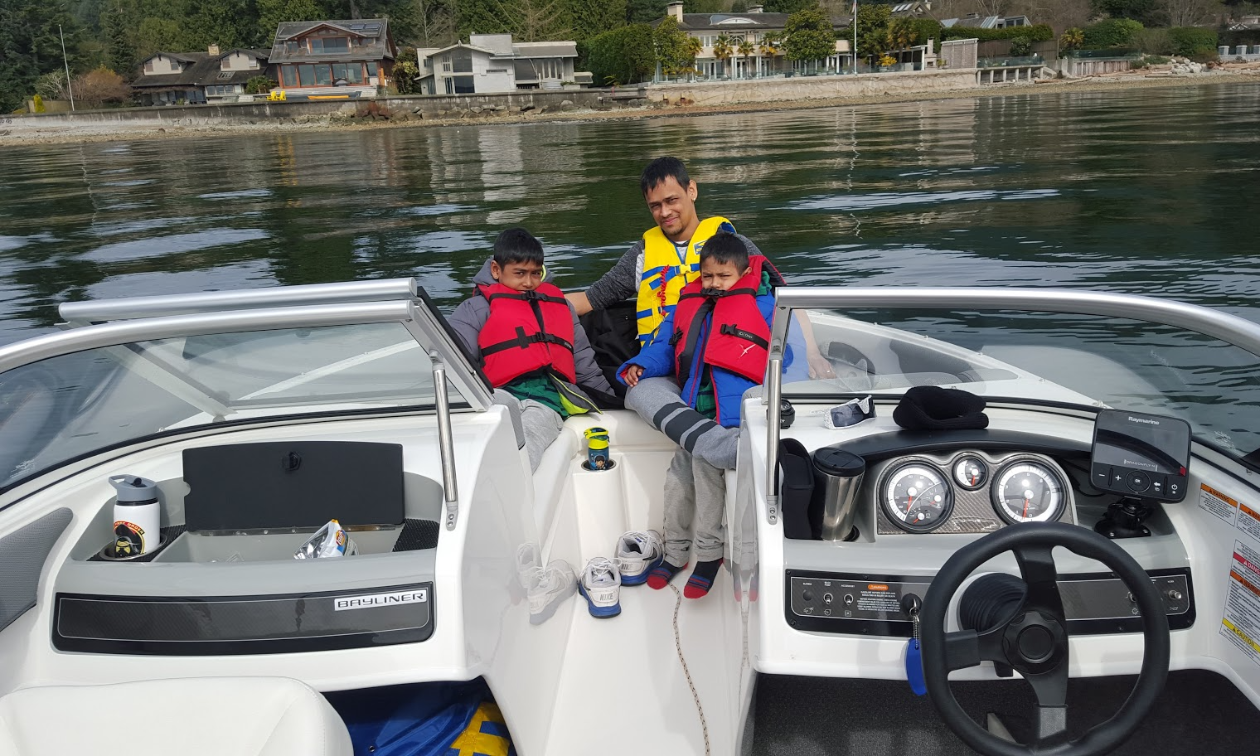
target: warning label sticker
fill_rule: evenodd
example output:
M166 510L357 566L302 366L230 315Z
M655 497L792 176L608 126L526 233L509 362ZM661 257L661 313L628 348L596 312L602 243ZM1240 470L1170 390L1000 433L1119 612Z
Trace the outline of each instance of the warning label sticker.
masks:
M1238 506L1237 501L1210 487L1202 483L1199 500L1199 507L1216 517L1232 525L1235 523Z
M1260 514L1245 504L1240 503L1238 508L1237 529L1242 533L1251 537L1260 543Z
M1220 633L1254 662L1260 665L1260 552L1236 540L1231 562L1230 578Z

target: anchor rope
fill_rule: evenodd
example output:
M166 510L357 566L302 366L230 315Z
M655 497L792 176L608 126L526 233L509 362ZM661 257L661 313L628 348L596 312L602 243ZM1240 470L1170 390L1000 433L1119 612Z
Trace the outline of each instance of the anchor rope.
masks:
M707 724L702 705L695 685L690 673L682 648L678 622L679 612L682 601L682 595L676 586L670 585L671 590L675 593L676 601L673 614L672 624L677 655L679 659L698 713L703 735L706 756L710 756L711 750Z

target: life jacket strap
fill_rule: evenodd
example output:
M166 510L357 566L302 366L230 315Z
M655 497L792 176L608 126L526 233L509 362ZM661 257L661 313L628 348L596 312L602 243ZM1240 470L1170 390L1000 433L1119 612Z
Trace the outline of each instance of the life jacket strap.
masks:
M554 335L540 332L533 335L527 335L523 327L516 327L516 338L481 347L481 354L485 356L512 349L527 349L534 344L542 343L560 346L571 352L573 351L573 345L562 338Z
M526 301L535 301L556 304L567 304L567 300L563 297L556 297L534 290L519 292L499 292L491 294L486 298L491 301L498 299L510 299Z
M720 329L720 333L733 336L750 342L764 349L768 350L770 345L767 340L758 335L739 328L731 324L723 324Z

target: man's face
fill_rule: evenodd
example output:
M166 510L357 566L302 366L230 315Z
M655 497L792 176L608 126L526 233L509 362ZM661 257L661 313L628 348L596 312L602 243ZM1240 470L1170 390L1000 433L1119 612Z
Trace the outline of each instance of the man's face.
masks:
M700 270L701 284L703 288L724 291L728 291L745 275L751 270L747 266L741 271L733 262L717 262L713 257L702 260Z
M530 262L510 262L503 266L499 266L497 262L491 261L491 275L498 282L516 291L533 291L543 282L544 270L542 265Z
M644 198L655 221L665 235L673 241L681 241L688 240L694 232L698 222L694 204L698 194L695 182L690 180L686 187L681 186L674 177L670 176L647 191Z

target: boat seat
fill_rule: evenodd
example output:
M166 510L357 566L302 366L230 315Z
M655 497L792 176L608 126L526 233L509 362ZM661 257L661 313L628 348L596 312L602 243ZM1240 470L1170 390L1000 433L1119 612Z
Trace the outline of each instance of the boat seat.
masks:
M120 751L128 756L248 754L262 756L301 754L305 756L353 756L353 747L345 724L321 694L297 680L277 677L222 677L173 679L96 685L34 687L15 691L0 698L0 756L58 756Z
M559 500L565 482L569 476L571 461L580 449L577 432L566 424L554 442L545 450L538 467L533 474L534 512L537 534L540 543L545 543Z

